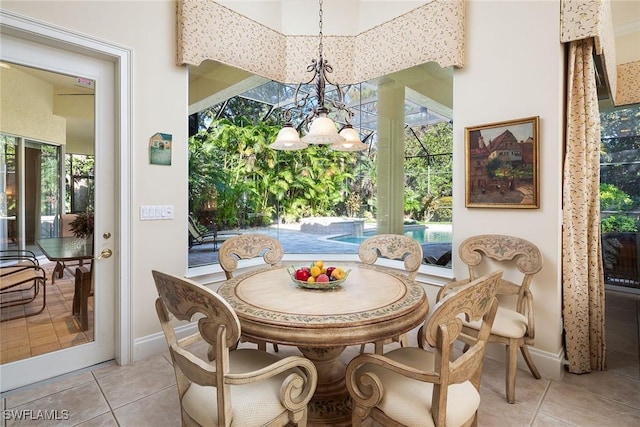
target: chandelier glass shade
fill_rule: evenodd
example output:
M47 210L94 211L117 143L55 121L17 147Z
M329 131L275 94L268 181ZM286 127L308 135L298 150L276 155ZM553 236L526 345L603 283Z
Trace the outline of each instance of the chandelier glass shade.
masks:
M350 123L354 113L346 106L344 93L342 88L328 78L328 74L333 72L333 68L323 56L323 20L322 0L319 0L319 56L318 60L312 59L306 70L314 74L308 82L298 84L294 93L293 106L283 111L285 123L279 132L275 142L269 147L276 150L297 150L306 148L308 144L319 145L329 145L331 149L339 151L361 151L369 147L360 141L359 136ZM335 122L329 117L330 107L343 113L346 124L339 133ZM293 125L292 120L294 110L302 119L301 127L306 133L301 139L296 129ZM338 99L326 99L325 94L327 84L335 86ZM301 95L301 87L315 83L315 97L308 94ZM309 110L309 104L314 105L306 115L303 111Z
M332 150L339 151L353 152L366 150L369 146L360 140L360 136L356 130L348 123L338 134L345 139L343 142L333 143L330 147Z

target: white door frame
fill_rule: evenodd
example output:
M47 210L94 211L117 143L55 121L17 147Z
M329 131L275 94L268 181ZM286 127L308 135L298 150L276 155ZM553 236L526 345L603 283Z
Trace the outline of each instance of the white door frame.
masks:
M118 263L115 268L116 281L115 298L115 358L118 364L125 365L133 363L133 352L131 274L131 201L132 191L131 187L132 113L131 85L133 72L132 49L94 38L8 11L0 10L0 33L28 40L45 45L70 50L89 57L94 57L114 63L116 100L115 101L116 134L115 175L119 177L116 183L117 198L119 205L116 214L117 232L120 237L116 247Z

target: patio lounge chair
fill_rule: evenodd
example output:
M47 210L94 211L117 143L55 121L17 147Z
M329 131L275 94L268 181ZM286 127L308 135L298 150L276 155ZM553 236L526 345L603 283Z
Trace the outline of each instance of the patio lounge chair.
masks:
M196 220L189 214L188 228L189 230L189 248L195 245L213 243L215 252L218 248L218 244L222 243L232 237L239 235L241 233L225 232L219 233L216 228L211 229L205 232L200 231L201 228Z
M7 311L6 318L2 318L2 322L18 318L36 315L42 312L46 305L46 271L40 267L38 261L32 251L9 250L0 252L0 307L3 311L11 307L22 305L23 309L19 310ZM35 309L25 307L38 297L42 290L42 306Z

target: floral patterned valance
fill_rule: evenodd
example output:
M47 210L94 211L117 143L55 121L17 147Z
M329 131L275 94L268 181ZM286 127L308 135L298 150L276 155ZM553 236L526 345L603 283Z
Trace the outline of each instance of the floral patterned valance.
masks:
M464 2L460 0L434 0L390 21L355 36L325 36L323 41L325 57L335 67L332 79L339 83L356 83L428 62L437 62L441 67L463 66L464 50ZM317 36L291 36L280 33L227 8L213 0L178 0L178 63L196 65L207 59L218 61L270 79L286 83L303 81L309 77L305 67L317 56Z
M618 66L616 62L615 41L612 21L610 0L562 0L561 7L561 42L566 43L587 38L594 38L596 54L601 57L612 96L615 105L623 105L640 102L639 88L631 83L633 80L638 78L638 65L626 64Z

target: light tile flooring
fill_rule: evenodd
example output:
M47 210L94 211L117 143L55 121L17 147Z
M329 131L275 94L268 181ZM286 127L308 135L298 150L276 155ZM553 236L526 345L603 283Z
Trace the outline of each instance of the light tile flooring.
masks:
M640 426L640 369L639 352L640 296L607 291L608 370L582 375L565 374L562 381L536 380L526 371L518 371L515 404L508 404L504 397L504 365L491 359L486 359L481 391L482 400L479 415L479 426L501 427L522 426L611 426L622 427ZM11 412L4 412L2 417L7 426L22 425L141 426L180 426L180 419L174 375L167 353L138 362L131 366L119 367L113 362L6 393L2 397L2 409L6 411L17 410L57 410L60 418L64 418L64 410L69 411L70 419L56 422L24 421L5 420ZM344 354L346 360L358 351L358 347L349 347ZM281 354L298 351L281 345ZM198 354L202 354L204 348L197 348Z
M7 363L93 341L93 297L89 297L89 312L88 316L89 330L83 332L76 318L72 314L72 308L74 292L74 278L72 274L65 270L62 278L56 278L54 284L51 279L51 275L56 263L50 262L41 262L41 266L47 271L46 305L44 311L39 314L27 317L19 317L13 320L4 321L0 323L0 363ZM35 300L26 306L16 306L0 311L1 318L23 315L25 311L35 310L42 307L42 292Z

